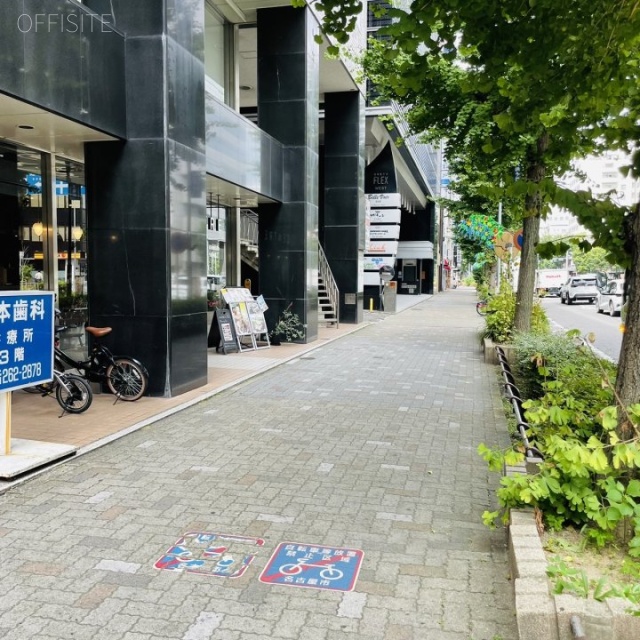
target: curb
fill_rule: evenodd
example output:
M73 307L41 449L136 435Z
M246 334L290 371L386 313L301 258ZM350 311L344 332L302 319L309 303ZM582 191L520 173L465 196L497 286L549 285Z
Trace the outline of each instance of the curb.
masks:
M546 557L539 534L532 509L511 510L508 531L509 558L514 587L518 640L575 640L580 637L586 640L638 640L640 636L640 617L625 613L631 604L622 598L610 598L600 602L567 594L553 595L546 573L547 567ZM578 616L585 634L577 637L572 630L571 619ZM525 474L527 469L522 465L506 468L504 475Z

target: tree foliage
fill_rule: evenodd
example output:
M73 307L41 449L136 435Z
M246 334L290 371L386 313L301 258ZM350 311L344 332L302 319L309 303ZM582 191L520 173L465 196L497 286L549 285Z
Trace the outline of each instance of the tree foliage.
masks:
M551 202L570 209L594 236L593 245L607 250L610 260L627 267L629 309L621 356L617 390L624 407L640 400L640 217L640 205L631 211L597 199L590 192L572 193L558 186L554 178L570 170L572 160L609 148L627 149L640 143L640 3L636 0L467 0L415 0L408 10L390 8L393 23L384 29L384 40L374 46L365 61L365 68L382 94L408 106L411 129L434 140L445 139L452 174L467 177L468 196L484 196L496 202L500 192L510 200L509 214L523 216L524 237L516 313L516 328L526 331L533 297L534 273L540 220ZM327 21L331 24L342 11L339 0L324 0ZM640 176L640 152L636 152L628 171Z

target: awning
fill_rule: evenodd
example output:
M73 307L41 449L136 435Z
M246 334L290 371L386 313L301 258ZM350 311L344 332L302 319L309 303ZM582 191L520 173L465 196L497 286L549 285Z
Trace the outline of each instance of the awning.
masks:
M433 243L429 241L400 241L398 244L398 251L396 257L399 259L426 259L433 260Z

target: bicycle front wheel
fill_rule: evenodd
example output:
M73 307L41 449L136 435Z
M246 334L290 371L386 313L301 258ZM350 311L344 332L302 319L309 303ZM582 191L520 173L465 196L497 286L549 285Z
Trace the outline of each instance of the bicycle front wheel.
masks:
M115 359L114 364L108 367L106 373L106 380L107 386L112 393L125 401L135 401L144 395L147 389L148 381L145 371L138 363L125 357Z
M84 412L91 406L93 398L92 390L88 382L83 378L74 374L60 374L61 379L56 386L56 398L59 404L66 412L78 414Z
M476 304L476 310L479 315L484 316L487 314L488 304L487 302L481 301Z

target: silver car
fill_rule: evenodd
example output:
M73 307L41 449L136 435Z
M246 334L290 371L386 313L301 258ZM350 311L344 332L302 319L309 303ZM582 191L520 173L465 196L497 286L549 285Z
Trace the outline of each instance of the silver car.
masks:
M608 312L610 316L619 316L621 307L623 302L624 280L619 279L610 281L601 289L596 299L596 311L599 313Z
M571 276L567 282L561 287L560 298L561 303L572 304L579 301L586 301L591 305L595 300L599 293L597 285L597 279L595 274L583 274L585 275Z

